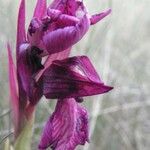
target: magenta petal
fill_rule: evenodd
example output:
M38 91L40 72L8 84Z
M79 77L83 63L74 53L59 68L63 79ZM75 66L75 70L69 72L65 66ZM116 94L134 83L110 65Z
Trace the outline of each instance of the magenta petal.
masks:
M17 75L15 67L12 56L11 51L10 45L8 43L7 45L8 54L9 64L9 81L10 95L10 99L12 100L10 100L13 113L13 116L15 128L17 128L18 123L19 107L18 90L18 86Z
M37 0L36 9L35 7L34 13L34 17L41 19L45 14L46 13L47 3L46 5L47 1L48 0Z
M73 16L69 16L69 15L62 14L58 19L58 24L60 24L61 26L61 24L65 26L75 26L79 21L79 19Z
M34 84L34 80L33 75L39 71L41 69L43 69L43 67L41 63L41 59L39 55L40 55L42 51L36 47L34 46L30 46L27 42L26 44L22 44L20 48L20 51L19 56L17 60L19 63L18 67L17 70L18 68L18 73L20 80L20 84L21 84L23 89L21 90L24 90L26 92L27 96L31 98L32 93L33 95L33 89L31 89L35 86ZM29 99L31 100L33 99Z
M62 26L62 24L69 26L71 26L72 24L72 26L76 25L79 21L80 20L76 17L65 14L62 14L62 12L58 10L54 9L50 9L50 7L47 11L48 16L54 21L58 20L57 21L58 26Z
M88 118L87 111L75 101L75 99L71 98L73 99L68 99L58 100L55 111L49 119L44 128L43 132L39 146L39 149L45 149L49 147L50 147L54 150L74 150L77 145L84 145L87 140L88 142Z
M91 63L89 59L85 56L77 56L79 57L74 57L63 60L58 61L54 61L52 65L46 70L43 76L43 92L47 99L48 98L63 98L78 97L89 96L93 95L100 94L110 91L112 87L107 86L102 82Z
M18 19L17 32L17 44L16 42L17 55L18 57L19 49L20 45L26 41L25 28L25 0L21 0L19 11L18 15Z
M76 0L64 0L66 1L60 0L53 0L53 1L50 5L49 7L53 9L57 9L61 11L63 13L70 15L75 16L75 14L79 6L79 2Z
M64 50L70 47L75 44L80 40L81 40L81 39L87 31L89 27L89 20L86 15L85 17L84 15L83 19L81 19L79 23L74 26L70 26L60 29L58 29L47 34L43 37L43 41L46 46L46 48L49 53L50 54L59 52Z
M29 44L22 44L20 48L20 54L19 52L18 60L17 60L19 63L17 70L18 70L18 74L20 78L20 82L21 80L20 84L22 85L24 91L27 92L29 88L30 78L31 78L30 75L31 77L31 72L27 63L27 55L26 57L27 53L27 50L29 46Z
M98 22L111 13L111 9L110 9L106 11L95 15L91 16L90 21L91 21L91 25L93 25L97 23Z
M56 20L62 13L60 10L48 8L47 10L47 14L52 20Z

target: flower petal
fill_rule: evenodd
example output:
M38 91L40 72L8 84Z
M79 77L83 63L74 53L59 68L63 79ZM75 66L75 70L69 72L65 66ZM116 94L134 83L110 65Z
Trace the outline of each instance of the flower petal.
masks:
M48 16L52 19L50 20L57 21L58 26L61 26L58 28L62 27L62 24L65 26L63 27L68 26L72 26L76 25L79 21L79 19L77 17L71 16L67 14L62 14L62 12L58 10L49 8L47 11Z
M58 29L47 34L43 37L43 41L49 54L51 54L59 52L64 50L70 47L75 44L80 40L82 39L82 38L89 28L89 20L86 15L80 21L79 23L74 26L70 26L60 29Z
M66 1L62 0L52 0L54 1L50 4L49 8L56 9L60 10L62 13L74 16L76 15L77 8L78 9L82 2L81 2L78 0L64 0Z
M111 9L110 9L106 11L95 15L91 16L90 21L91 21L91 25L93 25L100 21L101 20L105 17L109 15L111 13Z
M43 65L41 63L41 59L39 55L40 55L42 51L36 47L34 46L30 46L27 42L26 44L22 44L20 48L20 51L19 56L17 61L19 62L18 68L18 72L20 79L21 82L19 83L21 84L24 91L26 92L27 96L31 98L31 96L33 93L33 89L31 88L35 86L34 83L33 75L39 71L41 69L43 69ZM29 99L31 100L33 99Z
M9 43L7 45L8 54L9 64L9 83L10 93L11 105L13 113L13 117L14 121L15 129L17 129L18 123L19 107L18 91L18 86L17 75L15 67L12 56L11 51L11 49Z
M41 19L44 15L46 12L47 4L47 0L37 0L36 9L35 7L34 13L34 17L39 18L37 19Z
M21 0L20 6L19 9L18 18L17 33L17 44L16 42L17 55L18 57L19 49L20 45L26 41L25 26L25 0Z
M52 9L48 9L48 16L47 16L41 20L37 18L33 18L30 23L28 30L28 34L27 36L29 41L31 45L38 47L43 50L44 50L42 56L44 56L48 54L46 49L45 44L43 41L43 36L48 33L50 35L54 33L55 34L57 34L57 29L61 28L61 29L66 27L69 26L69 27L76 26L76 25L79 21L80 20L75 17L63 14L60 11ZM63 51L65 49L63 49L59 51ZM56 38L51 36L50 36L52 38ZM50 44L52 43L47 43ZM57 43L56 44L57 46Z
M43 77L43 93L46 97L47 98L69 98L74 97L74 98L93 95L100 94L110 91L112 87L107 86L102 82L91 63L87 57L85 56L77 56L79 57L74 57L67 59L58 61L54 61L50 67L44 72Z
M45 149L49 147L49 146L54 150L74 150L77 145L84 145L87 140L87 142L89 141L88 136L88 118L87 111L75 101L75 99L71 98L73 99L68 99L58 100L55 111L49 119L43 131L43 132L39 146L39 149Z
M31 74L29 69L28 71L29 68L27 64L26 57L26 52L29 45L30 44L22 44L20 47L20 53L17 61L19 62L18 68L17 68L19 76L20 77L22 86L24 91L27 92L29 85L29 79Z

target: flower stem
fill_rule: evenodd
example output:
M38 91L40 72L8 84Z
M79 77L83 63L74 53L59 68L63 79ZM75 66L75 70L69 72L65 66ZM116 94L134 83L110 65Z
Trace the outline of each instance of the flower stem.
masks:
M27 119L25 123L24 127L20 133L15 141L14 148L16 150L30 150L31 148L31 144L33 131L34 119L35 117L34 112L36 111L33 111L32 116L33 117L29 116L31 117Z

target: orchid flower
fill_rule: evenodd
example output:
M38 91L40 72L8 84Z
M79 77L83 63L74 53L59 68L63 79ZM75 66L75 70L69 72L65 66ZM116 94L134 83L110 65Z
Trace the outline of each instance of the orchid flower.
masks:
M78 103L84 101L82 97L100 94L110 91L112 87L107 86L103 83L89 60L86 56L82 56L67 58L73 45L80 41L89 29L90 25L94 25L108 15L111 11L110 9L104 12L91 16L88 12L82 0L53 0L51 4L48 7L46 0L38 0L30 23L27 32L25 29L25 0L21 0L18 17L16 53L16 64L13 62L10 45L8 43L9 73L11 102L13 111L15 130L15 150L28 150L30 149L29 142L31 141L32 129L35 107L43 95L47 98L58 99L55 111L48 121L44 129L40 144L39 145L39 149L45 149L50 146L52 149L61 150L73 150L79 144L83 145L88 140L88 117L86 109ZM21 144L25 145L25 143L29 146L23 149L22 149ZM47 57L44 63L41 62L46 55ZM27 139L26 143L23 139Z
M52 65L46 70L43 76L43 94L48 98L57 98L58 100L55 111L49 119L43 131L43 133L39 147L39 149L45 149L49 147L49 145L52 149L59 150L74 150L77 145L84 145L87 140L88 142L88 117L86 109L78 104L82 101L84 96L89 96L97 94L101 94L109 91L113 88L105 85L102 81L96 72L93 66L88 57L84 56L78 56L62 60L53 61Z
M111 11L110 9L105 12L91 16L90 16L85 7L82 1L76 0L53 0L52 4L47 7L49 8L45 9L46 4L44 2L46 1L43 1L39 2L39 6L41 3L41 7L42 11L40 12L35 11L33 19L31 21L28 31L28 40L32 46L36 46L41 49L43 50L43 54L40 55L43 55L57 53L66 49L77 43L85 34L88 30L90 26L90 24L92 25L96 23L109 14Z
M19 22L18 27L18 34L19 34L17 47L18 49L18 54L17 61L19 62L18 71L20 75L20 81L21 79L23 89L27 94L32 101L33 86L32 88L30 83L34 85L32 76L39 76L39 71L41 72L47 68L52 62L48 59L47 59L44 66L41 63L42 57L46 55L50 56L51 55L56 53L57 56L59 52L66 53L65 56L62 56L61 59L66 56L68 56L70 50L72 46L82 39L82 38L88 30L90 26L96 23L108 15L111 11L110 9L105 12L91 16L90 16L85 7L82 1L76 0L53 0L52 4L47 7L46 0L38 0L37 3L32 20L31 21L28 29L27 36L25 35L23 27L24 27L24 13L22 8L23 3L20 7L20 15L18 21ZM24 3L24 0L21 1ZM52 58L56 59L56 57ZM51 63L46 63L49 62Z

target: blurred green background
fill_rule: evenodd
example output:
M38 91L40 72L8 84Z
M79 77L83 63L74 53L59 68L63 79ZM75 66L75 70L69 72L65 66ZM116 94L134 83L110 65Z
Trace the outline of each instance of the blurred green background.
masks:
M114 86L114 90L107 94L85 98L83 105L85 105L89 111L90 121L90 144L76 148L79 150L150 150L150 69L150 1L148 0L99 0L84 0L91 14L102 11L108 8L112 8L112 14L99 23L91 27L88 33L73 49L71 55L88 55L104 81L109 85ZM13 47L13 53L15 59L15 54L16 24L19 0L0 0L0 150L1 150L4 142L4 138L9 135L11 139L13 134L9 134L13 131L9 105L8 69L7 64L7 59L6 42L9 41ZM34 134L32 144L32 150L36 150L40 138L40 134L45 122L50 114L52 113L55 104L55 100L49 101L42 98L36 110L36 118ZM27 27L32 16L32 12L35 5L36 0L27 0Z

